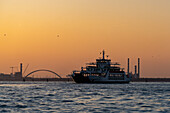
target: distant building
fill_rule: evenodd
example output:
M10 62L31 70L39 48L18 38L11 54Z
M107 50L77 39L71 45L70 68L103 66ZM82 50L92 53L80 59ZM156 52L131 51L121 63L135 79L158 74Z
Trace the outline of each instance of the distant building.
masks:
M12 81L15 80L22 80L22 62L20 65L20 72L16 72L13 74L14 73L8 74L0 73L0 80L4 81L3 80L5 81L6 80Z

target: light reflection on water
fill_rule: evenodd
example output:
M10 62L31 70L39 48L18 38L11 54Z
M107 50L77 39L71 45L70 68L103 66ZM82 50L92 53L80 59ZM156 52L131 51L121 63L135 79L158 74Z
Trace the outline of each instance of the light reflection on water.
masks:
M170 83L141 83L119 84L76 84L72 82L0 82L0 112L62 112L60 113L67 112L125 112L161 112L168 113L170 110Z

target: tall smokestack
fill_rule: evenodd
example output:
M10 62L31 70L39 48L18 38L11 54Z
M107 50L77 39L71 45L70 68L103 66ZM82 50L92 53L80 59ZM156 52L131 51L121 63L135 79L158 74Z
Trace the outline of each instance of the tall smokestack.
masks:
M135 64L135 78L137 74L137 66Z
M103 59L105 59L105 51L103 49Z
M127 72L129 75L129 59L128 57L128 63Z
M138 58L138 78L140 78L140 58Z
M20 63L20 72L22 76L22 63Z

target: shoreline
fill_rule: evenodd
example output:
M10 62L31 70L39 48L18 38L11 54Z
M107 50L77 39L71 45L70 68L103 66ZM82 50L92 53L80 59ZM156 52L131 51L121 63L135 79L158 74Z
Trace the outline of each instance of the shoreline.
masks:
M11 79L7 78L9 79L0 79L0 81L21 81L25 82L26 81L42 81L46 82L51 81L61 81L72 82L73 81L72 78L29 78L23 79L25 78L17 79L13 79L9 78ZM132 79L131 82L170 82L170 78L140 78L138 79Z
M170 82L170 78L140 78L136 79L132 79L131 83L132 82Z

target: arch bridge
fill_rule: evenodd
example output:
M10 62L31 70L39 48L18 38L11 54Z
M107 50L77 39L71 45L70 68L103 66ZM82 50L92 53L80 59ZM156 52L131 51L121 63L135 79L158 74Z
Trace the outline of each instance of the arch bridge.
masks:
M60 78L62 78L62 77L53 71L45 69L38 69L40 70L36 70L31 72L24 77L25 78L26 78L32 74L36 72L43 71L49 72L54 74L55 75Z

